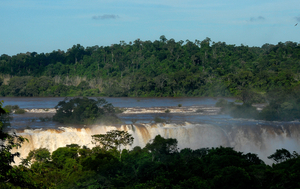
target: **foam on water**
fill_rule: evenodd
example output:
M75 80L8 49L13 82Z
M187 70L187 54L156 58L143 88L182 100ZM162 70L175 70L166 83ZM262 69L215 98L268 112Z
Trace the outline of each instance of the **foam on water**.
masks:
M134 142L132 146L127 148L132 148L135 146L143 147L158 134L166 138L176 138L178 141L178 147L181 149L186 148L197 149L207 147L217 147L221 146L228 147L232 147L238 151L255 153L267 163L273 163L266 157L273 153L278 149L285 148L291 151L299 151L300 143L300 129L298 125L294 124L287 124L283 126L273 126L257 124L258 125L232 126L221 126L209 124L193 124L187 122L183 124L139 124L137 125L129 124L118 126L109 126L97 125L87 128L60 127L59 129L38 129L32 130L28 129L17 131L17 134L26 138L30 141L23 144L21 149L18 150L24 159L31 150L39 148L47 148L52 152L58 148L63 147L69 144L77 144L81 146L85 145L90 148L94 146L91 142L92 138L91 136L95 134L104 134L109 131L114 130L121 130L128 131L134 138ZM20 159L15 162L19 163Z

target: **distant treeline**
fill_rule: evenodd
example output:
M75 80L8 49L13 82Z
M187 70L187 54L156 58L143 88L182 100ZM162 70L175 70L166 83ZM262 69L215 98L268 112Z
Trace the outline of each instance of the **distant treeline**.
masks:
M59 50L44 54L44 53L29 52L10 56L4 54L0 56L0 92L2 96L133 96L151 97L168 96L235 96L240 94L243 89L247 88L261 93L278 88L291 88L298 85L300 77L300 44L293 42L280 42L276 45L266 44L261 47L256 47L228 45L224 42L213 42L208 38L201 41L177 41L161 36L159 40L151 41L142 41L138 39L128 44L123 41L118 44L103 47L95 46L85 48L79 44L75 45L66 52Z

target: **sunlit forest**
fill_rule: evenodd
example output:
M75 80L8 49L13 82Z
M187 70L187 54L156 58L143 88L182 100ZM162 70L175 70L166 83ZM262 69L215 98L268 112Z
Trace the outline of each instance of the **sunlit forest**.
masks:
M11 56L2 53L0 60L0 96L102 96L125 97L156 97L225 96L239 96L244 89L250 89L258 93L263 94L271 90L280 88L291 89L299 84L300 56L300 45L295 42L280 42L276 45L266 44L260 47L239 46L227 44L223 42L212 42L210 38L192 41L178 41L168 39L163 34L157 41L144 41L137 39L133 42L126 43L122 41L118 44L113 44L109 46L100 46L84 47L79 44L73 46L66 51L57 50L47 53L26 52Z

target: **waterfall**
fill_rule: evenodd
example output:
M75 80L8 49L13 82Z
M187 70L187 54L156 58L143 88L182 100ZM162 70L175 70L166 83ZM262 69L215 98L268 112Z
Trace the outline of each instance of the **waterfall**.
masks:
M261 124L246 126L217 126L209 124L194 124L185 122L184 124L138 124L134 125L132 124L117 126L112 126L94 125L88 128L83 128L61 127L57 130L53 129L36 129L34 130L28 129L17 131L17 134L26 138L30 141L24 143L18 151L21 153L21 157L25 158L30 151L39 148L47 148L51 152L60 147L64 147L69 144L77 144L81 146L93 147L91 136L95 134L104 134L109 131L114 130L122 130L127 131L135 138L132 146L127 148L131 149L135 146L143 147L158 134L166 138L176 138L178 141L178 147L181 149L186 148L197 149L207 147L217 147L221 146L228 147L233 147L236 151L241 151L246 153L251 152L259 155L259 157L267 163L271 163L271 161L266 158L278 149L284 148L291 151L298 151L300 146L300 129L298 125L292 123L282 126L259 125ZM16 165L20 162L17 158Z

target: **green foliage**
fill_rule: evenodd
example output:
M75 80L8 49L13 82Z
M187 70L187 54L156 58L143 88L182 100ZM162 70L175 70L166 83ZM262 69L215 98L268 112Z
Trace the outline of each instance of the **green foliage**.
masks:
M254 103L264 103L265 101L264 97L260 94L255 92L249 88L242 88L244 89L240 90L238 95L237 96L238 99L245 104L249 104L250 105Z
M113 123L118 122L118 119L115 114L115 110L112 104L109 103L104 99L99 98L96 100L84 97L82 98L74 98L70 99L66 98L65 100L59 102L57 106L55 107L56 109L56 113L53 117L53 121L56 121L61 123L78 124L92 124L99 120L105 122L109 122Z
M196 40L192 42L188 40L184 42L164 37L154 41L146 41L136 40L132 43L127 44L124 42L107 46L84 47L79 44L73 46L65 52L60 50L44 54L39 54L35 52L11 56L5 55L0 55L0 70L3 75L8 75L10 79L9 83L0 85L0 95L5 96L106 96L155 97L171 96L175 97L186 96L237 96L247 101L247 95L240 93L245 89L250 89L258 94L253 100L260 103L265 99L260 96L261 92L267 92L279 87L289 88L298 85L299 78L298 74L300 70L299 57L300 52L299 43L289 42L280 42L276 45L265 44L261 47L254 47L229 45L224 42L212 42L208 37L202 41Z
M78 151L79 147L77 146L66 146L68 147L63 147L59 148L52 153L51 158L56 165L58 167L62 168L67 166L68 161L71 161L71 159L75 159L78 158Z
M26 90L25 88L26 94L26 96L43 96L43 92L44 93L50 88L54 85L54 82L52 78L44 76L40 76L42 77L34 78L30 79L26 85Z
M220 170L219 174L214 177L212 181L213 183L213 187L216 188L224 188L233 189L248 188L252 188L252 183L250 175L247 173L245 169L238 167L233 166L229 166Z
M289 160L289 159L298 158L300 157L299 154L294 151L294 152L292 155L288 150L281 148L283 149L277 149L275 153L267 157L270 159L272 159L277 163L279 163Z
M243 105L233 103L233 102L228 103L224 102L221 103L223 104L219 103L218 106L221 106L222 104L221 113L223 113L228 114L235 118L243 118L258 119L260 115L256 108L254 107L250 104L241 104Z
M25 171L22 170L18 168L12 166L11 164L15 162L14 160L15 158L20 156L20 152L11 153L12 149L16 149L20 148L22 144L26 141L28 142L28 140L27 139L20 136L17 136L16 133L9 134L3 131L5 130L4 125L1 120L0 122L0 187L3 188L36 188L35 184L32 181L28 176ZM0 116L1 116L8 113L2 107L2 103L4 102L0 102Z
M164 155L168 155L172 153L176 153L178 151L177 144L178 143L176 139L171 139L173 138L166 139L162 137L159 135L158 134L155 138L148 143L146 144L145 148L151 152L152 154L152 161L153 161L155 157L163 157Z
M122 113L127 110L125 109L127 108L123 108L115 107L115 113L118 114Z
M188 148L183 149L179 152L177 146L177 140L171 138L167 139L158 135L152 140L148 142L145 148L135 147L131 150L122 150L122 159L119 159L116 149L119 143L111 144L112 148L108 150L97 147L90 149L85 146L81 147L76 144L72 144L57 149L50 155L48 149L39 149L31 151L27 159L31 159L30 163L27 167L21 166L14 168L14 172L24 173L23 178L27 179L36 183L37 188L177 188L249 188L299 188L299 168L300 162L299 155L295 153L291 154L285 149L277 150L275 154L279 154L279 161L271 166L265 165L263 161L259 159L256 154L238 152L230 148L221 147L215 148L205 148L193 150ZM34 188L34 186L29 187L25 185L16 185L25 188ZM15 184L19 181L14 180Z
M182 104L178 104L178 107L182 107Z
M26 111L23 109L17 109L17 111L16 109L14 113L17 114L24 114Z
M6 110L10 113L13 113L11 112L15 111L19 109L19 106L17 105L7 105L3 108Z
M168 108L167 110L166 108L165 113L170 113L171 112Z
M261 118L264 119L274 121L272 120L287 121L291 121L300 119L300 109L299 107L300 103L299 90L300 92L299 86L297 86L292 88L286 89L278 89L270 91L267 94L268 106L265 107L261 112Z
M10 123L10 122L13 118L10 113L11 113L11 107L13 107L9 105L4 107L3 109L2 106L2 102L0 102L0 108L5 111L1 113L0 111L0 115L1 129L5 129L11 126Z
M31 164L35 162L42 163L46 161L49 161L51 159L51 155L48 149L44 148L38 148L40 149L31 150L28 155L27 158L23 159L22 161L22 165L27 165Z
M107 134L102 134L92 135L93 143L97 145L98 145L102 146L100 147L106 150L115 148L119 150L120 151L122 144L123 146L132 145L134 137L133 139L132 135L125 131L113 130L106 133Z
M229 114L233 117L240 118L244 118L261 119L271 121L277 120L278 121L292 121L300 119L300 99L299 95L300 90L299 85L291 88L281 88L272 90L267 93L265 98L268 102L267 106L262 109L262 111L257 111L255 107L252 106L253 100L253 93L248 90L244 92L242 90L241 94L244 94L244 97L240 99L244 102L242 105L231 103L233 102L229 103L225 100L219 99L215 106L221 107L221 113L225 113Z

